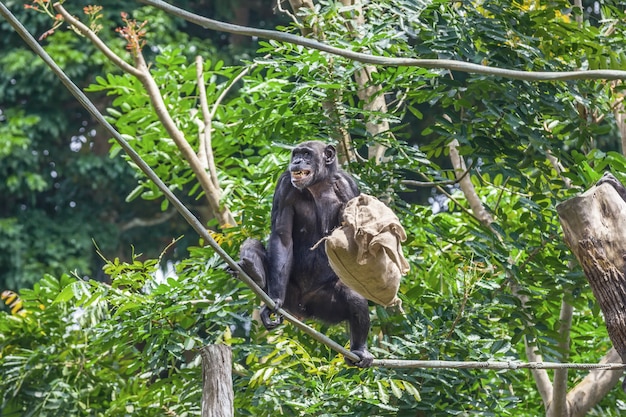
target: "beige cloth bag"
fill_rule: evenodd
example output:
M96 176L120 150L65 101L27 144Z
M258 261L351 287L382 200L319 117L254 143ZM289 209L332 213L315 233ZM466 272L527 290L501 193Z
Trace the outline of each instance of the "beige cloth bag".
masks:
M344 210L342 226L334 230L329 237L324 238L326 251L331 266L342 282L366 298L384 306L398 305L402 302L397 297L401 276L409 272L409 265L403 255L401 245L407 238L405 231L393 211L377 199L369 195L362 194L348 201Z

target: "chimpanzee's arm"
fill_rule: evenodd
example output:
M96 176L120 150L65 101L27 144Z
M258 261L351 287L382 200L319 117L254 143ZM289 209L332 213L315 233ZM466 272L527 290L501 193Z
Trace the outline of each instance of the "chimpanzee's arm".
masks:
M274 301L282 303L285 297L286 288L293 262L293 247L292 236L293 208L289 207L282 207L280 211L276 216L277 224L272 226L272 229L268 244L268 248L270 255L269 271L268 290L268 294Z
M618 179L609 172L605 172L602 178L598 181L596 185L599 185L603 183L607 183L611 185L618 193L623 200L626 201L626 189L621 183Z
M342 203L345 203L351 199L359 195L359 191L358 186L356 182L352 176L341 170L337 173L338 177L335 182L335 186L336 192L338 196Z

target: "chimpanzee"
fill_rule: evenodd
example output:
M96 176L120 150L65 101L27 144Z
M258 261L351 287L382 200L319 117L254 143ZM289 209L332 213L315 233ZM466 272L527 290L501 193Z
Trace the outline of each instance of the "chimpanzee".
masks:
M239 264L266 292L276 304L297 317L313 317L332 324L348 320L350 328L350 350L361 359L355 363L346 359L347 364L368 368L374 359L366 347L370 323L368 304L366 299L342 283L331 268L323 245L311 249L320 239L330 234L332 230L340 225L342 213L346 202L360 194L355 180L338 166L335 147L319 141L309 141L300 144L293 149L288 170L280 176L275 190L271 215L271 232L266 250L258 240L248 239L241 246ZM282 323L282 317L272 318L273 311L265 305L260 313L263 324L269 331Z

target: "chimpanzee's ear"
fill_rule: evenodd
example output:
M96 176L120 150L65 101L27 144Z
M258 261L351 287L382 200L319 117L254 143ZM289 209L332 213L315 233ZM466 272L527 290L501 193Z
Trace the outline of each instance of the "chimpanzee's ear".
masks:
M336 150L334 146L332 145L327 145L324 150L323 157L324 155L324 161L326 165L332 164L335 162L336 154Z

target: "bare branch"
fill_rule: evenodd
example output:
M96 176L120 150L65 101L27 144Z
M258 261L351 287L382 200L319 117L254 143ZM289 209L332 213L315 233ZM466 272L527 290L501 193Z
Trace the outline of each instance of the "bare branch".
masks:
M195 60L196 66L196 82L198 86L199 102L204 124L197 119L197 123L200 130L199 133L199 139L198 156L204 168L208 170L209 161L206 142L210 139L211 132L210 119L206 94L206 87L204 81L203 61L202 57L198 55Z
M204 125L199 135L200 139L199 148L199 153L204 159L203 163L211 181L216 189L220 189L219 184L212 146L212 121L215 111L210 112L208 108L208 103L206 95L206 89L204 81L203 61L201 56L196 56L196 71L198 88L200 101L200 105L204 121ZM214 108L217 107L217 103Z
M333 121L333 125L337 126L337 131L332 134L333 139L338 143L339 155L339 159L342 164L354 161L361 161L363 160L352 145L352 138L350 133L347 128L347 124L344 110L342 106L342 92L340 89L335 96L323 101L322 108L329 116ZM312 0L288 0L296 16L302 8L314 10L315 6ZM325 34L316 27L308 27L300 25L301 32L303 36L308 36L312 35L323 40ZM333 67L332 63L334 58L330 56L328 67L329 72L333 72ZM291 15L296 23L300 24L295 15Z
M625 97L621 96L614 101L613 106L613 110L617 126L620 133L621 144L622 148L622 154L626 156L626 109L624 105L624 98ZM620 85L622 83L615 83L614 88Z
M379 112L383 114L387 114L388 110L385 97L382 93L382 88L380 85L372 84L372 74L377 72L377 68L372 65L366 65L354 72L354 78L358 86L357 95L363 103L363 109L368 112ZM344 6L355 6L352 10L356 12L353 22L349 22L348 28L354 37L359 37L359 27L365 25L365 20L361 0L341 0ZM383 134L391 135L389 122L384 118L377 122L373 122L371 118L367 118L365 126L367 132L374 138ZM369 147L368 152L368 159L373 160L377 164L383 161L387 147L381 143Z
M233 86L247 74L252 69L258 65L255 63L245 68L234 78L230 82L220 94L209 111L206 93L206 88L204 82L203 61L201 56L196 56L196 72L200 101L200 105L205 124L202 132L200 136L200 143L199 152L204 156L206 168L208 170L210 178L216 188L220 188L214 156L212 148L212 134L213 130L212 123L219 106Z
M258 63L253 63L247 67L242 70L235 78L233 78L229 84L220 94L213 105L210 113L209 114L209 119L212 120L216 114L218 106L219 106L227 94L232 88L235 84L251 71L254 67L258 66ZM268 58L269 56L268 54L262 58Z
M462 177L463 173L467 171L467 167L463 158L459 153L458 150L459 142L455 138L449 145L450 158L456 174L460 186L472 210L472 211L482 224L492 229L491 224L493 221L491 214L485 209L475 190L470 178L466 176ZM494 233L497 237L498 234L494 229Z
M299 24L298 20L295 15L294 15L288 10L283 8L282 6L282 2L286 0L276 0L276 4L275 9L282 13L286 14L294 23Z
M572 184L570 179L562 175L565 169L558 159L557 159L549 149L546 154L548 160L557 174L560 176L564 183L566 188L572 188Z
M581 27L582 29L583 21L583 7L582 0L574 0L574 7L572 10L577 8L578 9L578 13L576 15L576 21L580 29Z
M546 369L532 369L531 372L545 408L547 411L553 396L553 387ZM536 345L530 342L527 336L524 336L524 341L526 357L529 362L542 362L543 360L542 356L536 351ZM512 294L519 299L524 309L527 309L529 297L521 292L519 284L511 279L510 286ZM525 324L527 327L532 325L528 319Z

